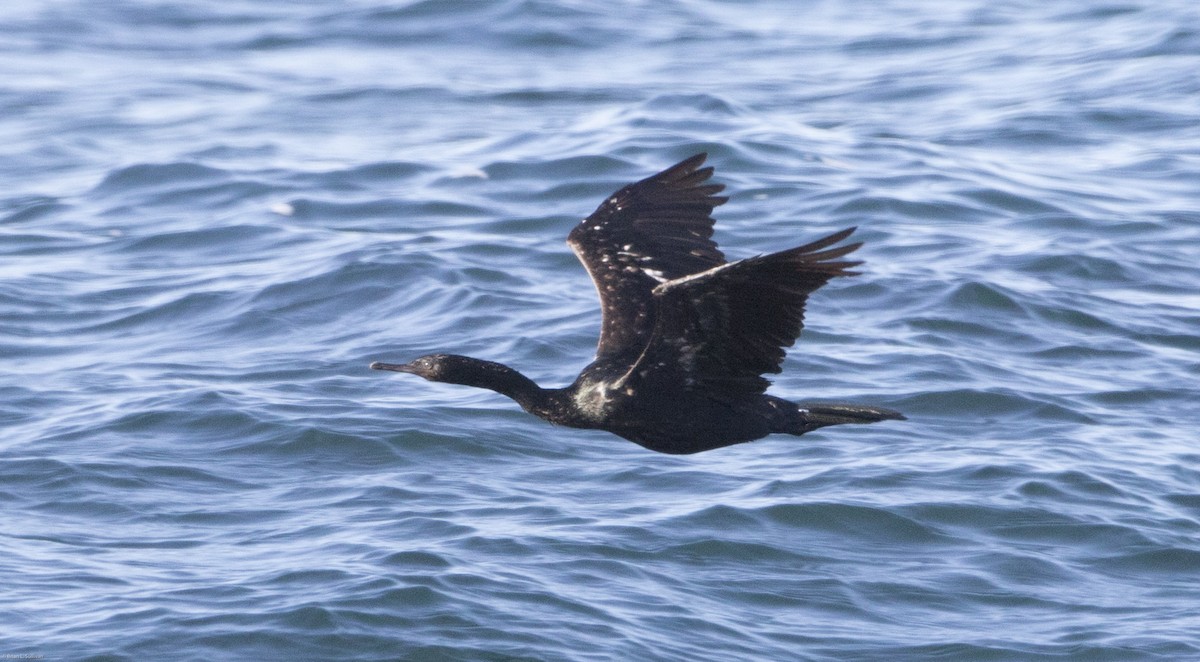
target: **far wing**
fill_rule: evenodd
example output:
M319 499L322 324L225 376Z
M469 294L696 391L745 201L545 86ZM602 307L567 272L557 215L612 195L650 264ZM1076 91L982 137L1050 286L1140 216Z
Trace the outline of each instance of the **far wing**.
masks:
M588 271L600 296L602 311L602 324L597 356L613 356L640 352L651 334L654 324L653 289L661 283L706 270L724 263L724 256L711 239L714 221L711 217L712 209L728 200L716 195L724 185L704 184L712 175L713 167L700 168L708 155L700 153L655 175L624 187L612 195L570 232L567 241Z
M722 265L702 273L661 284L653 290L658 304L657 325L645 352L629 373L629 379L651 384L660 379L682 384L686 389L704 391L719 399L738 398L761 394L770 383L760 375L780 372L786 348L792 346L802 330L807 296L833 278L857 273L847 270L861 262L838 260L861 246L861 242L828 248L850 236L854 227L797 248Z

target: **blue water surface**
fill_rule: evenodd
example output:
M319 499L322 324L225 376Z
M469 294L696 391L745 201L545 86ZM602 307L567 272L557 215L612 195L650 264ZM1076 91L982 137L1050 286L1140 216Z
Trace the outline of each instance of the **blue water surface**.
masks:
M0 9L0 430L0 656L68 660L1200 660L1200 4L1188 0L1075 3L966 0L862 3L755 1L230 2L13 0ZM864 275L832 283L810 299L806 330L772 389L784 398L862 401L903 410L911 420L783 436L687 457L656 455L607 433L550 427L496 394L366 369L439 349L510 363L545 385L565 385L592 356L600 318L594 290L562 239L609 191L704 150L733 199L718 211L717 240L732 259L785 248L857 224Z

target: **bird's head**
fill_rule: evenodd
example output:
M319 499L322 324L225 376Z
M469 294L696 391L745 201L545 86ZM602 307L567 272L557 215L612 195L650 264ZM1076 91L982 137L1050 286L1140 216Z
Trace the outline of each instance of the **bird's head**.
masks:
M443 354L430 354L418 358L406 364L395 364L380 362L375 362L370 365L371 369L406 373L418 375L430 381L438 382L461 383L456 377L464 373L466 367L474 360L462 356Z
M370 365L370 369L392 371L418 375L430 381L502 390L502 385L517 380L524 380L518 373L501 364L465 356L450 354L430 354L418 358L406 364L395 364L375 362Z

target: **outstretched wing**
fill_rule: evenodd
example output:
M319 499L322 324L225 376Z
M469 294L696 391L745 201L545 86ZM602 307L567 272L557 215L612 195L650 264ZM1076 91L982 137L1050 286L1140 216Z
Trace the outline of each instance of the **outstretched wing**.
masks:
M712 240L713 227L712 210L728 198L715 195L725 187L718 184L704 184L712 175L713 167L699 168L708 156L701 152L655 175L624 187L612 195L570 232L567 241L590 274L601 299L602 324L597 357L639 353L654 330L654 289L661 283L703 271L725 263L724 257Z
M862 262L838 260L861 246L861 242L829 248L850 236L854 227L797 248L722 265L697 274L660 284L653 292L658 305L656 329L645 350L629 373L629 378L643 384L664 380L723 399L738 398L761 394L770 383L761 374L780 372L786 348L792 346L802 330L807 296L835 277L857 274L848 269Z

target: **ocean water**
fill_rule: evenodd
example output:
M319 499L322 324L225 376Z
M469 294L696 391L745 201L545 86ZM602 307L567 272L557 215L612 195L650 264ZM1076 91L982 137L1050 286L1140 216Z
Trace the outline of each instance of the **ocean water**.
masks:
M0 657L57 660L1192 660L1200 658L1200 9L1194 1L797 3L774 1L232 2L13 0L0 7L0 505ZM591 359L600 319L593 287L562 240L613 189L704 150L733 199L718 211L717 240L732 259L780 249L857 224L864 275L832 283L810 299L807 328L771 392L794 399L851 400L898 408L911 420L783 436L687 457L657 455L606 433L550 427L495 394L366 369L439 349L507 362L547 385L564 385Z

